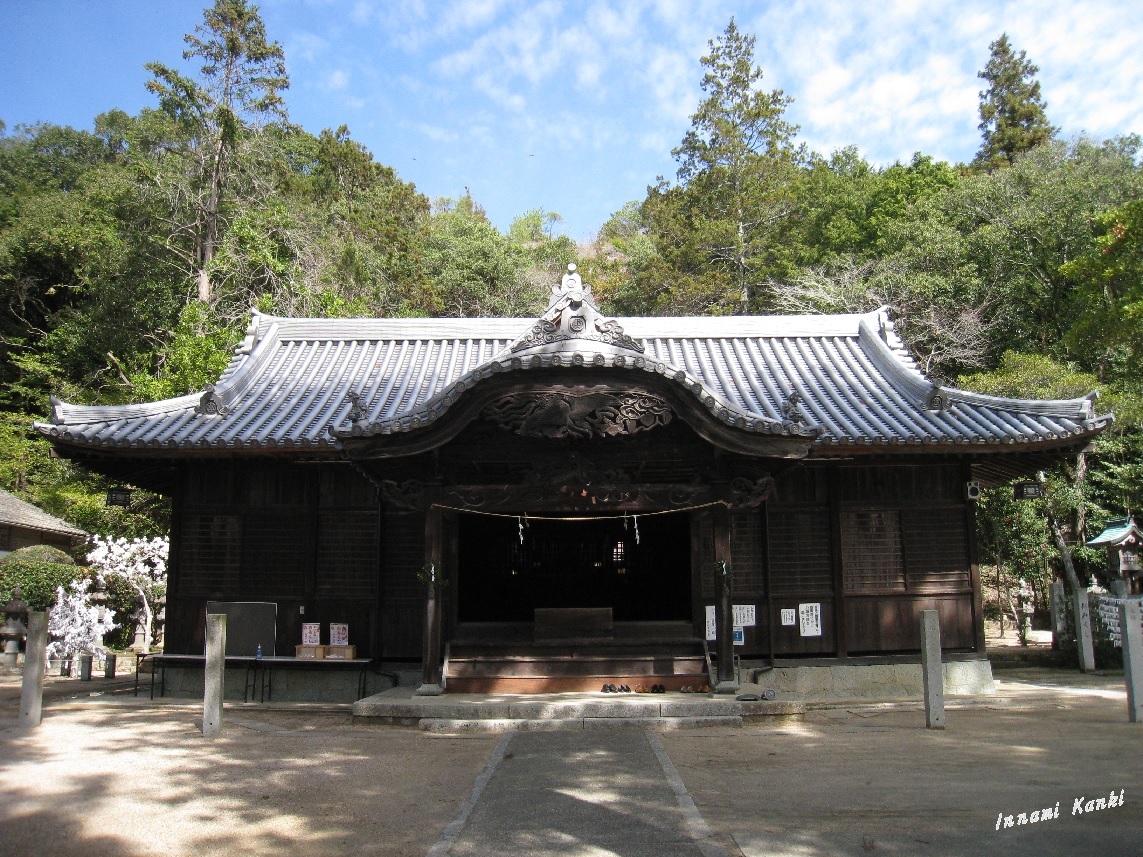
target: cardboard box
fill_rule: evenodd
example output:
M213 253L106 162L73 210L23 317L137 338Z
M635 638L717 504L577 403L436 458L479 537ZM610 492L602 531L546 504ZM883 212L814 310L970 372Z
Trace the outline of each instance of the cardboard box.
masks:
M356 658L356 645L334 646L325 646L325 659L342 659L351 660Z
M295 648L295 658L304 659L324 659L326 656L326 651L327 647L323 645L297 645Z

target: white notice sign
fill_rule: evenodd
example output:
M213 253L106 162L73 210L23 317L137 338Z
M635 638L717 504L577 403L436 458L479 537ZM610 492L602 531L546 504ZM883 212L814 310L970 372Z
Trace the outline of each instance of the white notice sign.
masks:
M307 646L313 646L320 645L320 623L302 623L302 645Z
M800 635L804 637L811 636L822 636L821 623L821 614L820 603L804 603L799 605L798 610L799 613Z
M737 627L752 627L756 625L756 607L753 603L748 605L733 605L733 625Z
M348 646L348 624L342 623L330 623L330 646Z
M794 626L797 622L796 618L797 612L794 608L783 608L781 611L781 626Z
M752 627L756 626L756 605L732 605L732 625L736 628ZM717 628L716 607L708 604L705 609L706 638L709 642L717 639ZM743 646L744 642L738 644Z

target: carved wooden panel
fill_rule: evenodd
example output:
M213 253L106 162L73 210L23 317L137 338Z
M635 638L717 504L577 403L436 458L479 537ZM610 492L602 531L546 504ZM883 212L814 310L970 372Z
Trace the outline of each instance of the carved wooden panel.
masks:
M593 390L581 391L553 391L516 392L498 399L485 408L484 416L502 428L527 437L560 438L585 438L635 434L668 424L672 418L672 412L667 402L657 396L642 392Z

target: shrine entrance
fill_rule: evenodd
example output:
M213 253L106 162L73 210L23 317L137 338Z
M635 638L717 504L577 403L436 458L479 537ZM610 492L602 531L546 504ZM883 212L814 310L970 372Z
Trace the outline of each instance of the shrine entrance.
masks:
M458 515L457 618L460 623L530 623L537 608L611 608L615 622L691 622L692 610L690 523L687 512L665 514L598 517L582 516L531 518L462 514Z

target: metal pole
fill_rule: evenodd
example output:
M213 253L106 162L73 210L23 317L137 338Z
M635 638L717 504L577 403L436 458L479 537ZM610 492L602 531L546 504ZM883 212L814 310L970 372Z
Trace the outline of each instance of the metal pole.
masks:
M42 720L42 701L46 656L48 617L46 612L34 611L29 613L21 698L20 719L20 726L27 728L39 727Z

